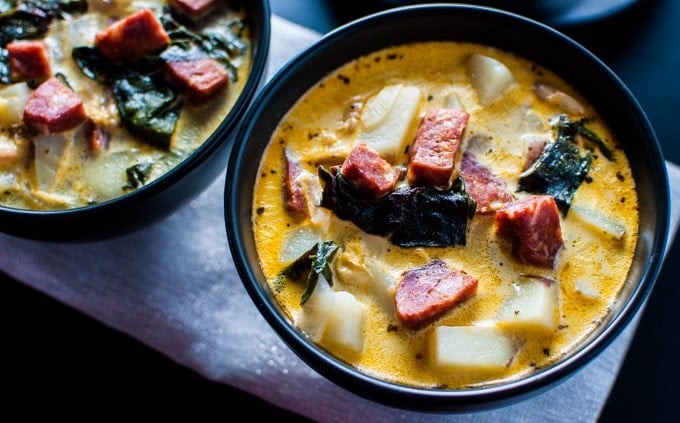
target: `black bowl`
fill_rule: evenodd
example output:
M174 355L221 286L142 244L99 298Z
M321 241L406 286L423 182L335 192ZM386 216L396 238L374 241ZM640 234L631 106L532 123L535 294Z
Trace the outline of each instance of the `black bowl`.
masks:
M271 33L271 12L268 0L242 1L252 36L252 67L242 91L230 111L212 134L188 157L161 177L148 184L120 197L91 206L55 211L37 211L0 207L0 232L20 237L39 240L72 242L102 240L125 235L157 222L166 217L207 188L225 169L228 153L234 138L235 132L248 106L264 83L267 68Z
M433 4L397 8L363 18L332 31L292 60L271 79L250 108L236 138L227 168L225 192L225 213L227 234L235 265L250 296L269 324L300 358L326 378L363 397L395 407L420 410L459 411L498 406L536 394L575 373L605 349L627 325L648 296L660 270L669 228L669 187L665 164L657 139L643 110L630 92L611 70L586 49L556 30L521 16L489 8L460 5L438 5ZM640 215L639 238L632 266L619 300L605 321L578 349L557 363L521 379L494 386L462 390L421 389L386 382L362 373L332 356L303 336L287 319L271 293L259 266L252 228L253 187L261 157L279 121L306 91L330 72L357 57L397 44L432 40L466 41L490 45L518 54L552 69L590 99L617 136L630 159L639 194Z

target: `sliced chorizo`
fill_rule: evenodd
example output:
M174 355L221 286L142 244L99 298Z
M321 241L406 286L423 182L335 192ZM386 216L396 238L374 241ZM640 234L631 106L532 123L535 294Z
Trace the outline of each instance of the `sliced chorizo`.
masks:
M477 290L478 280L464 272L450 268L444 261L437 259L424 266L410 270L406 273L397 286L395 296L395 303L397 315L402 323L409 328L416 329L432 322L467 298L475 294Z
M553 197L549 195L530 195L507 204L495 213L495 231L497 236L508 241L512 244L512 253L519 260L525 263L533 265L552 268L556 256L563 244L558 207Z
M304 196L302 186L298 178L301 173L301 167L297 160L296 160L287 149L285 155L286 166L284 180L284 187L283 191L284 199L284 203L287 209L295 215L300 216L306 215L307 210Z
M211 58L172 62L166 64L167 73L170 79L186 93L190 101L197 103L207 100L218 93L229 84L229 76L223 65Z
M193 22L198 21L215 9L217 2L216 0L168 0L168 3L178 14L186 17Z
M55 77L51 77L40 85L30 96L24 108L23 120L26 125L42 133L47 134L59 133L78 126L87 119L87 115L82 100L67 86L59 79Z
M398 181L399 177L399 172L394 168L375 151L364 142L358 142L354 147L341 166L340 171L343 177L359 191L365 193L374 198L378 198L384 195L393 189Z
M140 58L150 53L161 50L170 42L170 38L151 9L144 9L115 22L95 35L95 48L110 61L120 63Z
M111 136L102 126L89 119L84 123L84 132L90 151L95 152L99 152L108 149Z
M546 137L532 137L526 140L527 145L527 149L525 157L525 161L523 166L523 170L526 170L534 164L539 158L542 154L545 148L549 141Z
M506 203L513 201L514 197L508 188L506 183L495 175L485 166L478 161L473 153L467 151L463 153L460 169L460 175L465 182L466 191L477 203L476 213L483 214L492 214Z
M463 132L468 122L469 114L461 109L429 108L420 123L418 128L417 133L409 154L409 163L407 171L407 176L410 183L414 185L447 186L454 169L455 162L460 146Z
M51 65L48 50L45 42L38 40L33 40L29 41L23 40L8 43L6 47L9 59L9 75L11 80L16 81L43 80L47 79L51 74Z

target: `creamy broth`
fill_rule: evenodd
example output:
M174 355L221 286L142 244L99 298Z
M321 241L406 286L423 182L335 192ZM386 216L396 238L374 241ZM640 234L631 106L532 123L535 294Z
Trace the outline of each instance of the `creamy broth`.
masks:
M246 25L237 36L245 48L240 54L235 54L229 59L236 76L230 80L227 86L215 95L202 101L188 101L180 89L175 92L182 103L177 122L167 147L148 142L141 136L130 133L122 121L111 86L87 77L77 64L72 55L74 48L94 46L96 34L108 27L113 22L144 9L151 9L157 17L167 12L168 2L164 0L134 1L125 0L112 2L94 0L87 2L87 12L69 14L53 19L48 32L40 36L47 46L52 75L63 77L76 96L82 100L88 118L108 134L108 145L100 151L93 151L84 133L84 124L56 134L41 134L27 129L21 117L21 111L35 87L20 81L0 84L0 172L1 204L9 207L38 210L75 208L103 202L125 194L162 176L192 154L215 130L236 102L247 80L251 64L251 43L249 29ZM212 34L227 40L235 38L228 26L236 22L246 23L244 10L232 8L227 2L219 0L213 12L196 25L186 24L189 29L200 34ZM138 165L148 171L143 178L131 186L128 171ZM14 154L2 155L6 148Z
M308 247L316 240L334 240L340 247L333 259L332 291L349 291L365 309L361 331L362 346L358 350L339 345L329 333L307 334L335 356L366 373L382 379L413 386L461 389L521 377L557 361L568 353L598 326L614 302L627 276L637 239L638 209L635 182L625 154L606 125L585 98L550 70L497 48L469 43L429 42L394 47L362 57L331 73L306 93L280 122L265 152L254 191L253 228L261 269L292 323L299 321L304 283L279 277L294 258L288 250L303 252L291 239ZM387 86L398 84L420 88L421 96L416 115L407 131L407 146L412 142L425 109L436 106L450 107L452 96L469 115L460 149L474 152L478 160L505 181L517 199L528 194L517 191L518 177L524 167L527 134L554 136L549 122L564 109L536 96L531 86L541 80L582 104L589 129L599 134L613 151L613 160L606 159L597 148L580 140L581 152L591 151L593 158L586 181L577 188L568 214L559 216L564 243L551 268L522 263L513 256L508 243L494 235L494 215L475 214L467 227L466 244L444 248L428 247L402 248L379 236L367 234L319 204L323 182L318 179L318 166L339 165L366 132L362 118L367 102ZM513 343L515 351L508 365L485 369L436 365L433 331L440 326L493 326L500 309L513 296L515 285L524 273L556 281L556 325L550 332L526 328L498 327ZM394 289L405 272L429 263L436 258L478 279L477 292L426 326L415 330L405 327L395 314ZM514 81L491 103L483 106L469 74L470 58L475 53L498 60L510 70ZM286 173L286 152L298 160L306 185L306 199L310 212L302 218L287 211L282 194ZM597 210L626 231L615 237L584 221L582 209ZM394 166L406 167L409 157L406 149L387 160Z

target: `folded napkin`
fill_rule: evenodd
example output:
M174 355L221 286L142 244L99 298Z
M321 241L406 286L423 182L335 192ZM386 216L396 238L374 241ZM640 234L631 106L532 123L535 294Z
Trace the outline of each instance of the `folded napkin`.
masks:
M139 232L109 241L74 244L47 243L0 235L0 268L16 279L163 353L178 363L194 370L207 378L245 390L281 407L317 421L440 421L449 419L483 421L594 421L603 406L635 329L635 321L602 354L574 376L540 395L511 406L484 412L449 415L419 413L390 408L364 399L331 383L306 365L282 342L260 315L241 284L227 245L223 203L224 175L221 175L205 192L164 220ZM314 42L321 35L273 15L270 76L295 54ZM680 168L668 162L673 188L673 205L680 204ZM673 237L678 223L678 208L673 207ZM83 260L83 256L102 258L97 260Z

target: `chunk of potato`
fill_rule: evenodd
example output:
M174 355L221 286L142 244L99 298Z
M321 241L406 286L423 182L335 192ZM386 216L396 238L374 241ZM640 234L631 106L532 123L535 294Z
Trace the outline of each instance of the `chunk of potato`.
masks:
M477 94L481 105L486 106L490 105L515 81L513 76L507 67L499 61L493 58L479 54L473 54L470 58L467 69L468 75Z
M377 94L371 97L366 103L363 109L362 116L362 122L365 128L370 129L385 120L396 101L403 87L402 83L393 85L386 86Z
M363 127L358 136L358 140L364 141L382 157L387 160L393 162L398 155L403 152L408 136L412 132L421 101L421 91L418 87L397 85L384 87L376 96L384 96L389 98L379 100L367 101L362 113L362 121ZM398 92L391 102L391 99L398 87ZM369 126L363 121L368 120Z
M329 285L323 275L319 275L317 285L297 316L294 321L294 325L302 331L314 342L319 342L322 338L335 303L335 293Z
M17 83L15 84L9 85L4 88L0 89L0 126L7 127L18 125L22 122L23 111L27 101L31 94L31 91L25 83Z
M65 155L70 139L63 135L58 134L52 135L39 135L34 138L35 153L34 164L35 181L37 190L50 192L59 175L60 170L66 159Z
M364 325L366 309L363 304L350 293L346 291L336 291L334 301L329 314L322 342L326 344L330 344L354 353L362 353L364 346Z
M287 263L297 259L310 250L313 246L322 241L322 237L318 230L308 225L303 225L289 232L283 240L279 256L280 263Z
M439 326L434 329L432 336L432 354L433 365L439 368L474 371L495 371L504 369L510 364L517 351L517 346L511 337L496 326Z
M558 300L557 293L557 283L549 279L538 277L529 277L513 285L515 292L501 307L497 315L496 321L499 326L525 330L531 330L546 333L550 333L554 331L557 325Z
M4 165L15 163L14 162L18 159L20 155L18 146L11 140L4 137L0 135L0 168Z
M87 160L83 162L83 181L89 185L92 189L93 194L99 198L109 198L124 194L124 187L127 183L126 169L127 169L137 164L138 158L134 152L130 151L120 151L101 155L98 160Z
M14 174L10 173L6 173L0 172L0 190L7 191L11 191L17 189L16 182L16 178Z
M625 233L626 229L625 225L624 225L611 216L606 215L600 211L593 209L587 208L577 204L572 204L571 209L572 213L577 216L583 221L601 233L610 236L615 239L620 240Z

